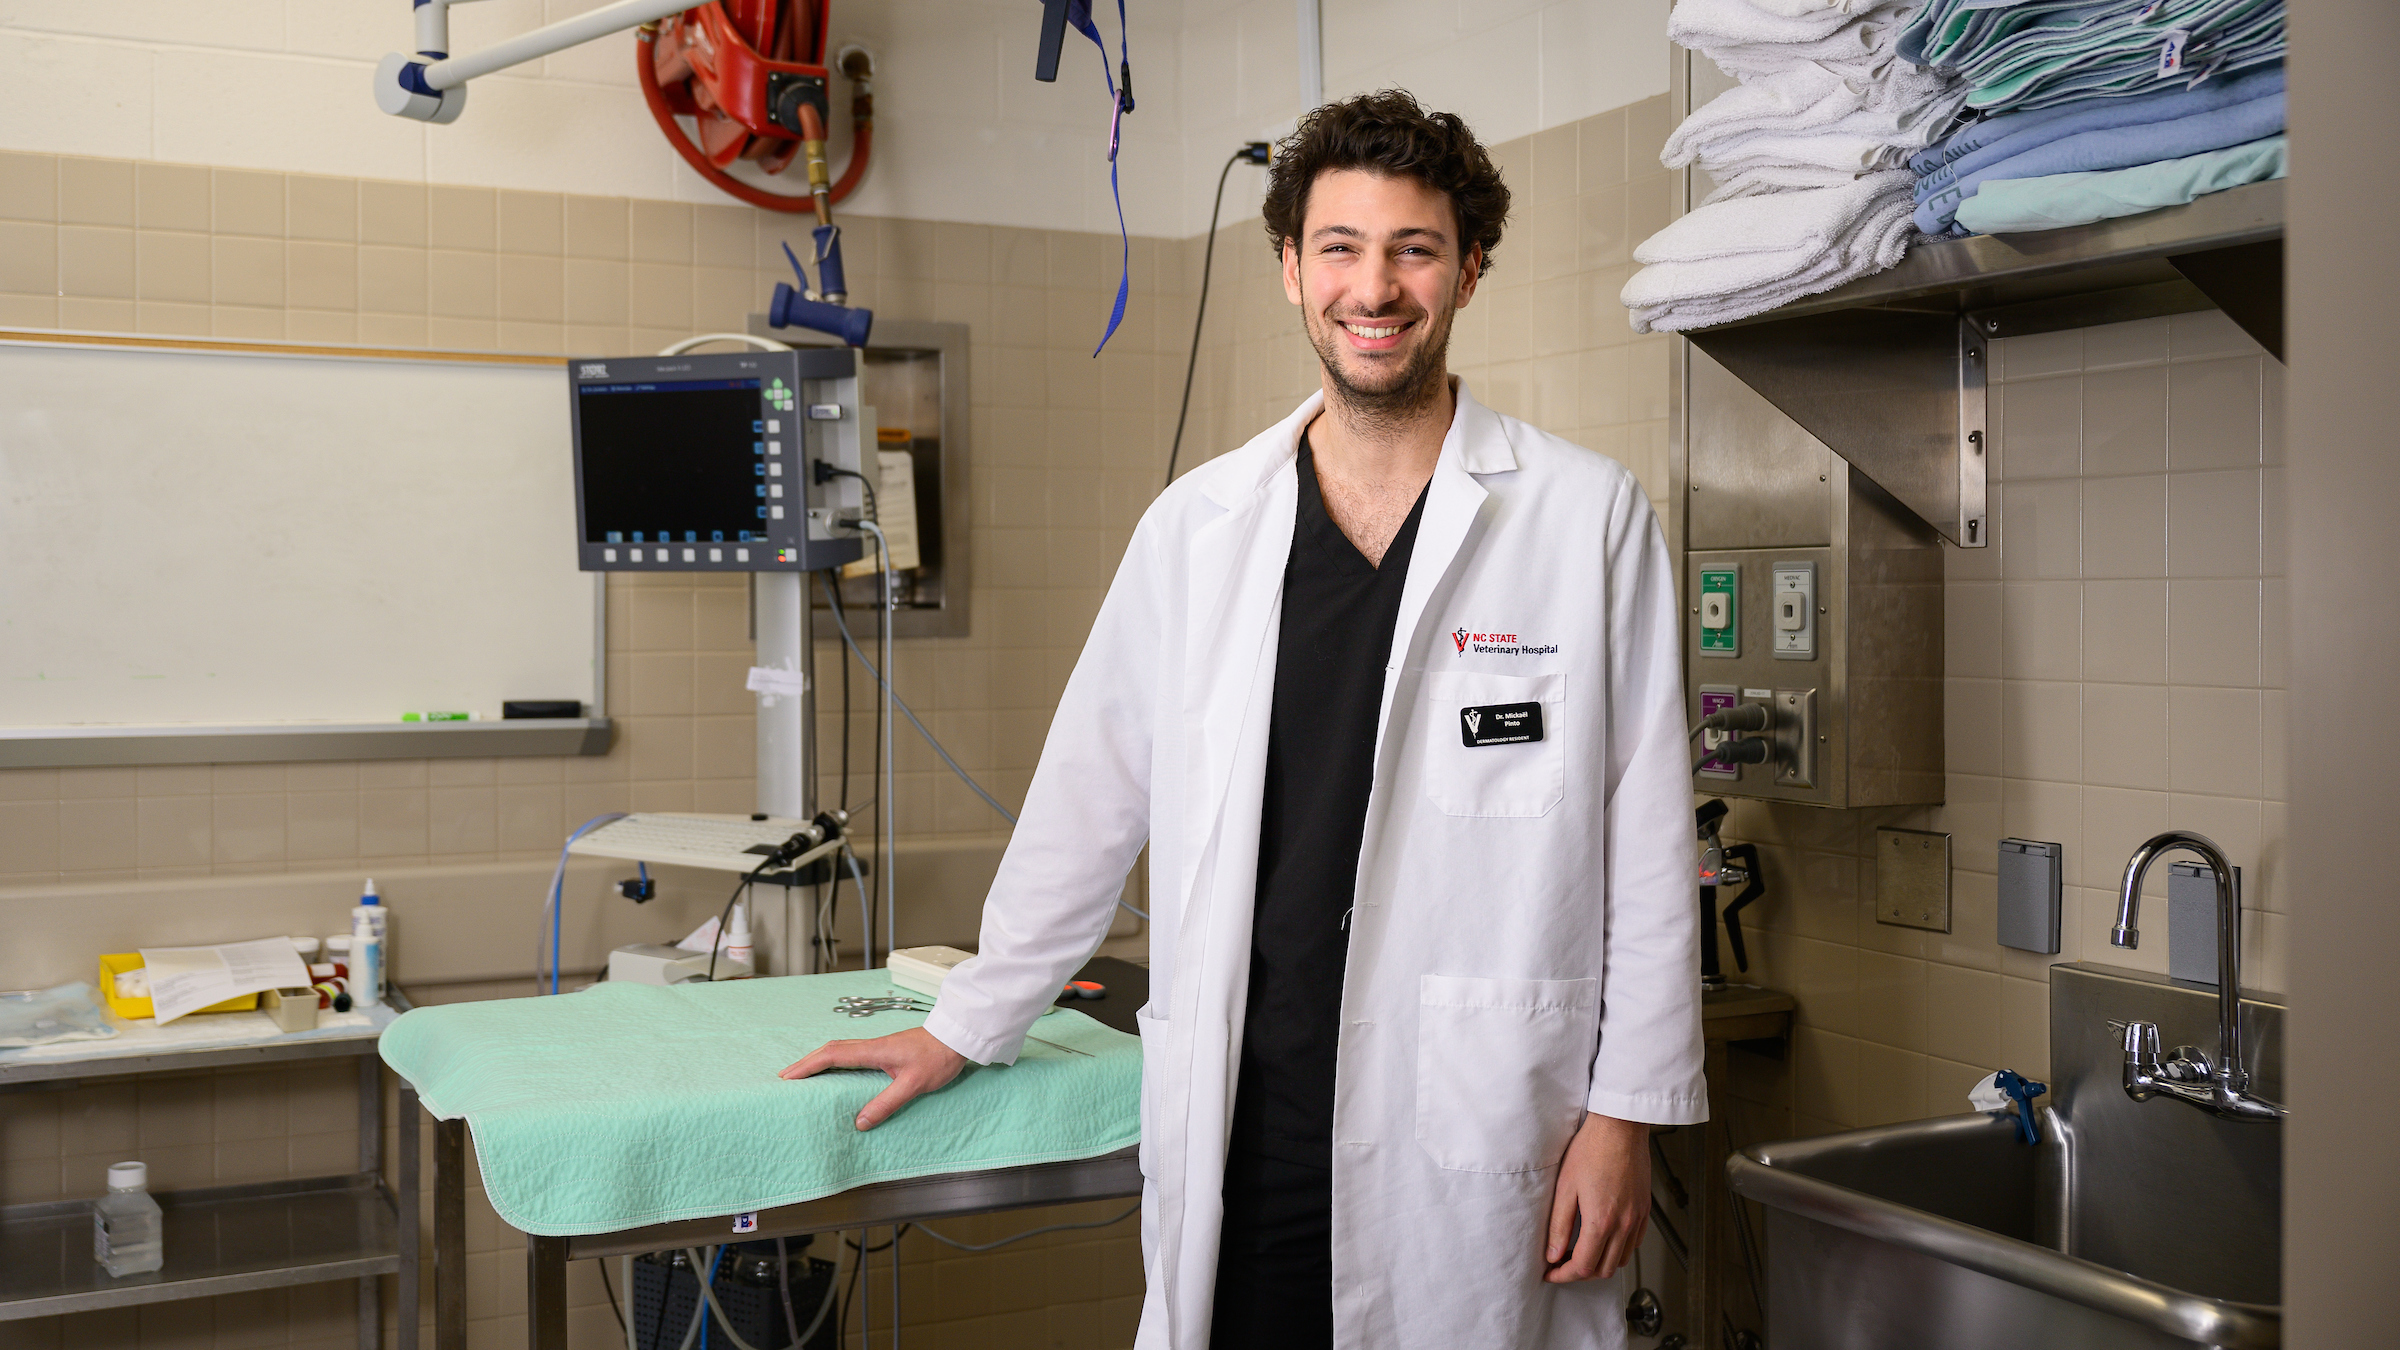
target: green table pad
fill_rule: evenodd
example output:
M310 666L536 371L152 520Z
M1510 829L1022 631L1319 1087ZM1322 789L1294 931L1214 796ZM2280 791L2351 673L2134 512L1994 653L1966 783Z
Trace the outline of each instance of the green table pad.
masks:
M801 1082L780 1080L777 1072L828 1040L869 1038L923 1024L923 1014L890 1011L859 1019L832 1011L841 996L899 993L880 970L670 986L604 983L574 994L417 1008L399 1017L381 1037L381 1055L438 1119L468 1121L487 1194L502 1220L529 1234L567 1236L768 1209L880 1181L1096 1157L1139 1142L1140 1040L1065 1008L1039 1019L1034 1035L1088 1053L1076 1056L1029 1039L1015 1065L971 1066L947 1089L918 1099L873 1131L856 1131L854 1116L891 1081L880 1070L835 1070Z

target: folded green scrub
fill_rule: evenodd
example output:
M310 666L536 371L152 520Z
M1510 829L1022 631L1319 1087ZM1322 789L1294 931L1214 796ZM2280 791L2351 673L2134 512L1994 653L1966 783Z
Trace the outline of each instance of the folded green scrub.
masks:
M872 1132L854 1129L856 1113L891 1081L878 1070L834 1070L803 1081L783 1081L777 1072L828 1040L869 1038L924 1024L923 1014L893 1011L856 1019L833 1010L837 998L898 993L880 970L667 987L605 983L575 994L418 1008L399 1017L381 1038L381 1054L437 1118L468 1121L487 1194L501 1218L522 1231L547 1237L601 1233L652 1223L741 1213L796 1203L878 1181L1096 1157L1139 1142L1140 1041L1068 1009L1040 1018L1015 1065L970 1067L945 1090L919 1098Z
M1956 222L1975 233L2002 234L2051 229L2125 216L2189 202L2202 195L2250 183L2286 176L2286 138L2279 135L2216 151L2132 168L1984 182L1976 195L1959 204Z

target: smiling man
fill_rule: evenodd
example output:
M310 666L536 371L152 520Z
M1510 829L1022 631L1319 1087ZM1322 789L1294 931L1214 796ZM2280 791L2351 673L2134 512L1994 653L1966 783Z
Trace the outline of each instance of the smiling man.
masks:
M1278 149L1262 214L1322 373L1322 389L1280 424L1175 483L1144 516L1069 684L985 912L979 956L954 971L924 1029L824 1047L783 1072L877 1067L894 1081L859 1117L864 1130L973 1063L1013 1062L1031 1024L1102 938L1127 869L1149 844L1153 998L1143 1010L1144 1348L1614 1347L1626 1336L1615 1275L1642 1236L1649 1209L1647 1127L1704 1118L1688 785L1670 561L1641 485L1621 465L1482 406L1446 368L1451 325L1493 262L1510 195L1462 121L1387 91L1316 109Z

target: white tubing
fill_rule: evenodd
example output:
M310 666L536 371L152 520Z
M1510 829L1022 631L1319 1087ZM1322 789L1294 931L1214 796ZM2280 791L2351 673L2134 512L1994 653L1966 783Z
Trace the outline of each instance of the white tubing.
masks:
M693 0L621 0L502 41L467 56L456 56L427 65L423 78L427 86L438 91L459 87L473 79L690 9Z
M771 339L743 333L718 332L698 335L680 340L661 350L657 355L664 357L682 355L708 343L719 341L728 341L748 344L758 350L795 350L790 345Z

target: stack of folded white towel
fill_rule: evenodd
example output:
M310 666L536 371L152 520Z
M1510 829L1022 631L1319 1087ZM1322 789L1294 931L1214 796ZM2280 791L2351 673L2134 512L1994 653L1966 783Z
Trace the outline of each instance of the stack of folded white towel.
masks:
M1901 168L1909 156L1949 132L1966 93L1961 81L1916 67L1896 54L1899 37L1922 0L1678 0L1669 21L1670 38L1710 59L1742 83L1693 113L1667 140L1661 159L1669 168L1698 167L1718 185L1704 203L1639 245L1633 257L1643 265L1622 291L1636 331L1679 330L1731 322L1891 266L1904 254L1909 240L1913 176Z

